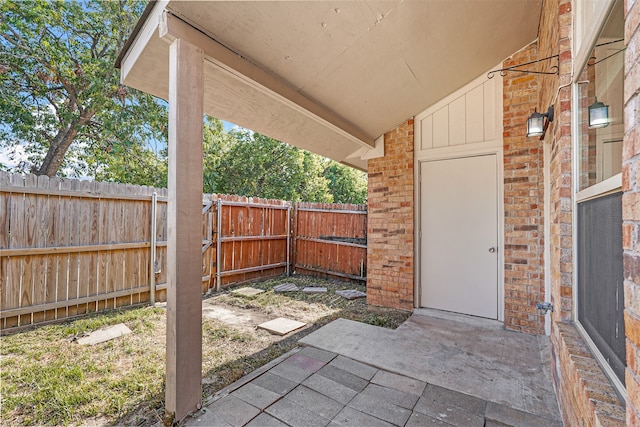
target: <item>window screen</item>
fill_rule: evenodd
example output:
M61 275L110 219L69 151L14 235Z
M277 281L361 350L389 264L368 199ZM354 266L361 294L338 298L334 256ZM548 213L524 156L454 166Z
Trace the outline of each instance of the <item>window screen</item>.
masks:
M623 313L624 309L622 242L622 192L582 202L578 206L578 319L619 379L624 385L625 357L625 337Z

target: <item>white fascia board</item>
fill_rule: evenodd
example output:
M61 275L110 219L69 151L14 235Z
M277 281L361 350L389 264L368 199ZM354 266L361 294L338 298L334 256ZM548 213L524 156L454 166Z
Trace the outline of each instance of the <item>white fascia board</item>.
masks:
M142 28L138 33L134 41L129 48L121 63L121 83L126 84L127 78L132 69L153 38L158 36L156 32L162 15L169 0L159 0L154 3L153 9L146 20Z

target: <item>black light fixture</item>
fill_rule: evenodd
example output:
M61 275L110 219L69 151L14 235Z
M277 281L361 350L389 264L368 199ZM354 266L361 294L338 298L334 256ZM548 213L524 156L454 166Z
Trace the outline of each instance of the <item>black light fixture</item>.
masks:
M589 129L603 128L608 126L610 124L609 113L609 106L604 104L603 102L599 102L596 96L595 102L591 105L588 108Z
M537 112L536 108L527 121L527 137L540 136L544 135L548 126L551 121L552 123L554 116L554 109L553 105L549 107L547 112L542 114ZM545 122L545 118L547 119Z

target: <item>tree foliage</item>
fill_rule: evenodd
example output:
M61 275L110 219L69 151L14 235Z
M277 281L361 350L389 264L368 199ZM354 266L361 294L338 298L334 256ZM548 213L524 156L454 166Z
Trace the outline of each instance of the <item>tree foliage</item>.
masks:
M219 193L226 193L296 201L333 201L328 189L328 182L322 175L322 167L317 156L260 134L244 130L232 132L233 140L227 150L222 152L218 162L213 190Z
M366 203L367 185L366 174L315 154L297 148L263 135L245 130L234 130L225 133L221 120L208 118L204 130L204 191L210 193L224 193L297 201L355 203Z
M115 60L147 2L138 0L90 1L86 0L0 0L0 145L5 153L26 151L29 161L20 169L41 175L87 176L98 180L158 186L167 185L167 106L164 102L119 83L119 73L114 67ZM205 118L203 143L204 159L204 188L206 192L236 194L297 201L343 202L361 203L366 201L366 176L361 172L265 136L245 130L226 131L219 119Z
M324 175L329 181L329 190L333 197L334 203L350 203L363 204L367 202L367 178L365 173L345 165L340 164L334 161L329 161L324 171Z
M166 140L167 109L165 105L149 95L120 85L118 71L114 67L115 59L146 3L138 0L92 1L5 0L0 3L0 111L0 145L9 146L25 142L33 173L52 176L72 160L78 162L72 170L82 175L84 167L108 167L113 155L124 153L140 153L142 159L150 156L145 145L149 140ZM75 149L79 154L73 160L64 156ZM114 163L119 163L122 159L114 159Z

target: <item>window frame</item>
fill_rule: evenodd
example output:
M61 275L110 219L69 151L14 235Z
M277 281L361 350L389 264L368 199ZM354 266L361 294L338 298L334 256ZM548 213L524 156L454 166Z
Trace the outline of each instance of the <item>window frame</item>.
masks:
M574 49L579 45L579 50L575 56L573 65L572 94L572 104L571 125L573 158L572 159L572 184L573 188L572 219L572 245L573 297L572 318L577 329L602 369L614 387L622 401L626 401L627 397L626 388L617 376L605 358L578 319L578 271L578 205L586 201L602 197L622 190L622 173L619 173L591 186L581 190L580 185L580 113L580 77L603 30L617 3L624 0L610 0L598 10L591 10L592 14L586 17L587 11L581 9L584 3L574 2L577 20L592 22L596 31L579 34L579 30L574 26Z

